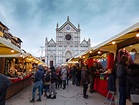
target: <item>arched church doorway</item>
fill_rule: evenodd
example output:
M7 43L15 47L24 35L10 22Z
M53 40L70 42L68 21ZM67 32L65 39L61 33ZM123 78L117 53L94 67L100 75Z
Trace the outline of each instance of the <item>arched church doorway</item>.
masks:
M50 67L53 66L53 56L51 54L50 59Z
M68 50L65 54L66 62L72 57L72 55L71 51Z

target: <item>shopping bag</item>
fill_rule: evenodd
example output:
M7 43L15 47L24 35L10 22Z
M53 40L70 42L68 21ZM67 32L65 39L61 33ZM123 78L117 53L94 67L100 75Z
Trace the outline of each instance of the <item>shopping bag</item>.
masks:
M100 79L103 80L104 80L104 74L100 74Z
M134 88L136 87L132 88L131 89L130 93L131 101L134 103L139 103L139 88Z

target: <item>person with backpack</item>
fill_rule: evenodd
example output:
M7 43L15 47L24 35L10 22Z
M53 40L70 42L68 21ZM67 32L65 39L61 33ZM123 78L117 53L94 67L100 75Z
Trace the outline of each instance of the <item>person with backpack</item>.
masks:
M49 88L50 86L49 91L49 96L47 96L48 99L52 98L50 99L56 99L56 84L55 86L56 82L56 75L55 70L51 69L50 76L50 84ZM51 97L52 93L53 93L53 97Z
M49 89L50 84L51 80L50 82L50 77L51 69L48 69L45 76L44 81L45 88L45 92L44 96L46 96L47 98L47 93Z
M42 69L44 69L42 65L38 65L38 69L35 74L34 77L34 83L32 91L32 99L30 101L31 103L35 102L35 93L37 88L38 88L39 92L39 97L36 101L40 101L39 102L41 101L42 89L43 84L42 86L43 83L44 75L44 70Z

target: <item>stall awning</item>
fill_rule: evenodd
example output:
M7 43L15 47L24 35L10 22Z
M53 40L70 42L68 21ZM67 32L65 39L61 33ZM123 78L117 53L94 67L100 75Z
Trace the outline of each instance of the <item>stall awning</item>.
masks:
M10 40L0 37L0 57L6 55L11 55L21 53L21 49L11 43Z
M139 22L137 23L123 31L107 40L101 43L96 46L92 47L93 50L97 50L110 51L116 51L116 49L118 49L129 46L129 45L133 45L139 43L139 38L137 37L136 36L136 35L139 31Z
M103 42L97 45L82 53L76 56L72 59L70 60L74 61L80 59L80 56L84 56L86 58L90 57L99 58L103 58L101 57L106 58L103 56L101 56L109 52L116 52L116 50L124 47L129 47L126 49L131 49L132 51L132 47L129 48L130 45L133 45L135 49L136 46L136 50L137 48L139 52L139 37L136 37L136 34L139 33L139 22L121 32L118 34ZM98 51L101 51L101 54L98 54Z

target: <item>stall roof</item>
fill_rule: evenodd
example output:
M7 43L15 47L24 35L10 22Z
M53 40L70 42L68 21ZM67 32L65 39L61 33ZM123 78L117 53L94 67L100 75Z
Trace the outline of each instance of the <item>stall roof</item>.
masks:
M129 50L129 45L134 45L135 47L139 46L139 38L137 37L136 36L136 35L139 31L139 22L126 29L118 34L103 42L93 47L92 47L88 50L78 55L71 59L71 60L75 61L75 60L79 59L80 56L94 57L98 58L102 57L100 56L108 52L114 52L118 49L125 47L128 47ZM101 54L98 54L99 49L101 52ZM115 44L112 44L112 42L115 42ZM91 54L90 52L91 50Z
M123 31L107 40L91 48L94 50L98 50L109 51L115 51L118 47L118 49L121 48L126 47L130 45L135 45L133 44L139 43L139 40L136 36L136 35L139 30L139 22L137 23ZM112 44L113 41L115 41L115 44Z
M34 60L38 62L38 64L40 64L44 66L48 66L45 64L46 63L42 61L36 57L30 54L30 55Z
M9 55L14 54L21 53L21 49L11 43L10 40L0 37L0 58L2 54L3 55ZM14 52L11 52L11 50L14 50Z

